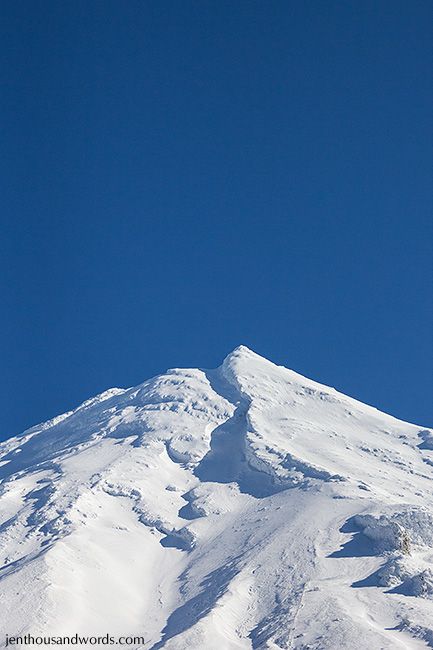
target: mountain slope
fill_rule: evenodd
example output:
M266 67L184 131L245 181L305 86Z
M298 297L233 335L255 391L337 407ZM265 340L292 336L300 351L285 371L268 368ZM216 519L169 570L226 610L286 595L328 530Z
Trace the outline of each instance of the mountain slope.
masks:
M241 345L215 371L173 369L130 390L110 389L72 411L0 444L0 639L7 634L63 635L84 634L141 635L144 641L131 646L149 649L324 648L433 648L433 432L398 420L262 358Z

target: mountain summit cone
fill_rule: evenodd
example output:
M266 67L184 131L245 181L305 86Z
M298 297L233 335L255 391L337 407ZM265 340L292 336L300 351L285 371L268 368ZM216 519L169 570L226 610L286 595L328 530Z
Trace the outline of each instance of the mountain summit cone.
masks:
M140 636L133 648L187 650L228 650L246 648L339 650L355 648L368 650L433 647L433 431L404 422L262 358L244 346L238 346L216 370L172 369L131 389L112 388L68 412L0 444L0 636L28 634L48 636L83 635Z

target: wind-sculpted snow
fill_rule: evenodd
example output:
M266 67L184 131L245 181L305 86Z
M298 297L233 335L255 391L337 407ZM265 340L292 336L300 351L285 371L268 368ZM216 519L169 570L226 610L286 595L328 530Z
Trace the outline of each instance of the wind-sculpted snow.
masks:
M141 635L145 641L137 648L217 650L249 648L340 650L355 648L370 650L433 647L433 432L398 420L262 358L242 346L231 352L217 370L173 369L132 389L111 389L79 406L0 445L0 636L29 633L56 636L82 634Z

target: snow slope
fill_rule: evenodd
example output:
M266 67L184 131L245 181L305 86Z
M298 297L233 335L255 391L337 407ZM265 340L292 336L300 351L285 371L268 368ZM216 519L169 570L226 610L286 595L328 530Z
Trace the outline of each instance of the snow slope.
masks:
M433 432L398 420L269 361L242 346L231 352L217 370L175 369L128 390L110 389L74 410L0 444L0 644L7 634L62 635L84 634L141 635L145 642L132 648L228 650L245 648L340 649L393 649L433 647Z

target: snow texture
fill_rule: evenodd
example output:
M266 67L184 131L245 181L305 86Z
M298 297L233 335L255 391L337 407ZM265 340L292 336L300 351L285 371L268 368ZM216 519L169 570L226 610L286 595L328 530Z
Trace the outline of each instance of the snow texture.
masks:
M172 369L131 389L111 389L73 410L0 444L0 640L11 634L55 635L82 634L141 635L146 643L135 648L176 650L275 649L316 650L433 648L433 432L399 420L270 362L241 345L216 370Z

